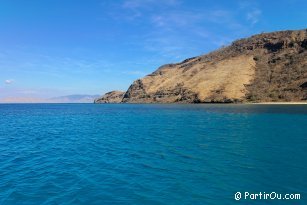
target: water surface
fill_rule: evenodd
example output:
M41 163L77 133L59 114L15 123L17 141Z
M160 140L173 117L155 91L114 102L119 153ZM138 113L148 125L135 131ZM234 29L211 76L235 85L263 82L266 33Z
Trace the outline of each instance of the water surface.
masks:
M0 204L134 204L138 205L149 204L194 204L306 204L307 192L307 105L171 105L93 104L0 104ZM233 196L237 191L291 193L300 193L302 199L297 201L264 200L252 201L236 201Z

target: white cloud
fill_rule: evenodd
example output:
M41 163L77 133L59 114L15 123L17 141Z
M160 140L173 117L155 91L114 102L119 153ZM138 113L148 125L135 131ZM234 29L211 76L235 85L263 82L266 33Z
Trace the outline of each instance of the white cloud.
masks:
M136 35L135 39L129 42L132 46L138 49L142 49L151 54L150 59L155 61L155 65L159 62L163 63L170 62L176 62L189 57L206 53L221 46L229 45L233 40L251 35L251 25L256 24L262 15L257 2L246 0L238 0L234 9L227 8L220 5L214 7L210 6L202 8L195 7L189 8L180 0L124 0L119 3L114 3L116 9L112 9L111 13L111 17L121 22L125 22L132 27L148 28L143 25L150 25L150 30ZM126 75L138 74L133 72ZM144 67L148 67L149 61Z
M181 60L190 56L199 55L211 50L208 47L208 43L211 47L218 47L227 45L238 36L245 31L244 26L238 20L236 17L236 12L221 8L217 9L203 11L197 10L188 10L185 8L178 8L174 10L164 11L152 14L150 19L153 26L152 32L145 38L144 45L145 49L153 52L171 61L176 61ZM224 28L232 32L228 34L220 33L216 33L214 28L204 27L204 25L214 25L223 26ZM202 49L198 46L202 44L204 49Z
M177 0L125 0L121 5L122 10L120 16L124 17L126 19L124 20L132 21L140 18L144 18L148 13L148 12L157 10L159 8L164 8L162 9L169 8L173 8L179 5L181 3ZM113 16L119 17L117 13L116 15Z
M179 27L181 27L193 25L200 22L200 21L204 20L204 15L196 13L184 11L175 11L171 12L161 13L157 15L153 15L151 18L151 22L152 22L154 26L170 28Z
M247 13L247 19L252 25L256 24L259 20L260 17L262 13L261 10L257 9L255 9Z
M256 1L240 0L238 4L238 7L240 11L245 13L246 18L247 22L251 24L252 26L257 23L259 22L262 12L260 8L259 10L259 2Z
M151 3L154 1L150 0L127 0L123 2L123 8L132 9L134 9L142 7L145 5L149 4L147 3Z
M8 79L4 81L6 85L7 84L11 84L15 81L12 79Z

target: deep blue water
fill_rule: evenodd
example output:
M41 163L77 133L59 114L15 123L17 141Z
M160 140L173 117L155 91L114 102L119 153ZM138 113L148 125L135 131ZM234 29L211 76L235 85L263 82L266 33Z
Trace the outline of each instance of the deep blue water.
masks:
M0 104L0 204L134 204L138 205L149 204L192 204L307 204L307 106L301 105L164 105L105 104ZM258 192L301 193L301 200L288 201L282 200L234 200L234 194L239 191Z

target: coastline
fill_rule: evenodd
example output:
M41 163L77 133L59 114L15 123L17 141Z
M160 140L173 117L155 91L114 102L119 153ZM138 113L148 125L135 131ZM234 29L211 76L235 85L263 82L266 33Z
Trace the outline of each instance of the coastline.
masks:
M220 104L247 105L307 105L307 101L289 102L249 102L231 103L188 103L182 103L178 102L172 103L150 102L151 103L146 102L142 103L119 103L115 102L109 103L104 103L86 102L48 102L44 101L40 102L1 102L0 100L0 104L191 104L216 104L216 105Z
M256 103L245 103L248 104L257 104L262 105L260 104L267 105L304 105L306 104L307 106L307 102L258 102Z

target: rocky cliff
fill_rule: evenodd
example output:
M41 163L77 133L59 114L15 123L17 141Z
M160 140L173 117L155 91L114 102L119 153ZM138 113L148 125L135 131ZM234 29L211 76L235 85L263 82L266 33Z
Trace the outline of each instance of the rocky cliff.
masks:
M294 101L307 101L307 29L303 30L291 31L284 31L260 34L248 38L235 41L231 45L205 55L200 56L187 59L179 63L165 65L158 68L155 72L135 81L124 94L115 95L116 101L127 103L173 103L177 102L188 103L222 102L222 103L239 102L263 102ZM109 96L108 101L113 97ZM98 100L95 102L104 102Z
M119 91L113 91L109 92L100 97L95 99L94 102L95 103L121 103L124 96L125 92Z

